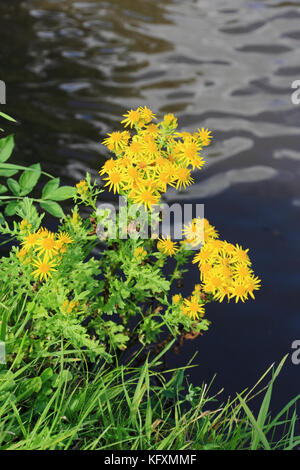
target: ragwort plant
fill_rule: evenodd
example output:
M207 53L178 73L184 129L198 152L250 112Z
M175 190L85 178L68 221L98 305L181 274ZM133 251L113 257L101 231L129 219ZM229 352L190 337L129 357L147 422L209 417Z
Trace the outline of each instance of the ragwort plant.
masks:
M15 243L6 257L2 257L0 270L2 321L1 338L6 344L8 362L30 361L41 352L51 360L51 354L57 354L63 341L64 348L76 360L83 355L91 363L99 359L109 362L120 357L135 343L147 348L153 345L155 354L174 338L193 338L207 330L210 323L205 314L206 304L215 301L245 301L254 297L254 292L260 288L260 281L252 270L248 250L220 238L216 229L205 219L195 218L183 228L184 239L177 243L169 237L143 239L141 227L134 217L128 216L126 224L122 226L122 233L99 232L98 227L107 224L110 219L110 211L97 209L98 196L103 190L88 176L77 184L75 188L59 187L59 179L51 179L42 190L49 203L18 194L14 211L17 218L12 224L3 220L1 233L14 239ZM170 186L179 190L193 184L192 172L203 167L202 149L211 143L211 132L203 128L193 133L177 131L177 118L169 113L159 123L149 107L140 107L124 115L124 131L110 133L103 143L113 153L100 170L106 188L126 198L128 215L133 203L144 209L144 222L149 223L153 207L160 207L161 198ZM52 203L63 198L74 196L74 207L69 215L52 213L61 219L56 231L50 230L44 222L44 214L37 211L36 204L49 209ZM199 282L193 288L186 299L180 293L170 296L172 284L181 280L188 269L188 262L199 265ZM166 263L173 257L177 266L171 274L166 273ZM26 174L27 187L32 183L36 184L35 172ZM82 218L82 207L90 214ZM21 183L16 181L13 187L17 190ZM116 222L121 224L121 210ZM204 228L204 242L201 236Z
M8 254L0 259L0 341L6 342L6 365L0 365L0 449L18 450L77 449L159 450L210 449L292 449L299 445L299 437L295 436L296 413L288 414L299 396L292 400L272 419L269 410L273 383L286 358L279 364L268 386L256 419L248 405L254 390L246 391L215 409L215 397L207 397L208 387L183 386L185 368L168 371L171 378L157 370L165 354L178 338L193 338L207 329L206 306L209 302L246 301L260 288L260 282L252 270L248 250L221 239L216 229L205 219L194 219L183 228L184 240L178 243L169 237L143 239L138 224L149 223L151 208L160 205L161 197L169 186L181 189L193 183L192 171L205 165L200 151L211 142L210 132L202 128L193 134L177 132L177 119L167 114L161 122L153 123L155 116L145 107L129 111L124 117L125 131L109 134L104 143L115 156L105 163L100 171L107 188L127 198L129 210L133 203L145 208L144 219L129 217L122 230L128 238L100 230L110 219L109 210L97 209L97 201L103 190L88 175L73 188L60 185L59 179L43 173L38 165L27 168L7 162L13 151L13 137L0 138L0 176L7 180L0 187L0 203L3 209L0 231L4 238L14 242ZM179 293L171 296L172 284L183 279L190 262L199 266L199 283L192 287L190 295L185 298ZM141 355L139 350L124 363L117 360L136 343L145 348L153 345L154 358L149 363L149 354ZM28 197L42 174L49 179L40 197ZM66 216L58 202L74 196L74 207ZM43 210L60 219L57 230L49 229ZM171 274L166 273L166 265L171 258L175 259L175 268ZM283 428L280 439L275 440L274 433ZM136 359L142 358L143 366L136 369ZM121 212L115 222L121 222Z

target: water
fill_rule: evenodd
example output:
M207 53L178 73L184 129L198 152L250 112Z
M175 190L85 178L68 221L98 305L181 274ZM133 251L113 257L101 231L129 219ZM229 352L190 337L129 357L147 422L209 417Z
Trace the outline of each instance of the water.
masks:
M185 344L178 356L172 353L168 358L171 365L182 365L198 350L197 362L201 365L190 374L195 385L210 380L215 373L214 391L225 386L224 397L253 384L269 365L291 351L291 343L300 337L300 190L300 150L299 141L300 107L291 103L291 83L300 77L299 55L300 37L299 26L300 2L220 0L115 0L107 1L40 0L12 1L0 3L1 77L7 84L7 105L4 109L23 123L16 129L17 147L15 161L26 164L41 161L45 170L60 176L66 183L76 183L89 170L95 176L107 154L100 143L105 133L119 128L120 117L126 109L148 104L155 113L175 112L183 129L191 131L200 126L210 127L214 135L214 142L205 153L208 165L195 176L196 184L180 195L171 191L167 195L168 201L204 202L206 216L226 239L249 247L256 273L262 278L263 287L255 302L225 305L212 304L206 309L213 325L203 337ZM272 406L275 411L299 392L300 366L292 365L290 357L279 379ZM197 272L192 270L183 292L189 294L190 283L197 282Z

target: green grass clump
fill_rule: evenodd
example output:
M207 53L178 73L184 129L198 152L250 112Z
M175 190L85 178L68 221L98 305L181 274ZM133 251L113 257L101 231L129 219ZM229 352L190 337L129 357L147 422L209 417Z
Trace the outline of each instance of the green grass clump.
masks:
M292 409L299 396L289 402L274 418L270 414L270 403L274 382L283 365L285 357L276 370L271 367L250 391L246 390L221 405L217 404L217 396L209 396L209 386L193 387L190 383L183 387L184 375L190 366L162 373L157 371L160 361L160 356L150 363L146 361L142 368L119 365L109 370L103 367L94 372L83 373L70 365L62 352L59 359L60 367L57 373L51 368L44 369L41 358L15 371L3 369L0 373L0 450L175 450L196 450L204 449L227 450L262 449L269 450L280 449L291 450L300 444L300 437L295 436L296 411ZM251 411L249 401L263 391L260 410L256 418ZM256 392L259 383L271 372L270 383L261 392Z

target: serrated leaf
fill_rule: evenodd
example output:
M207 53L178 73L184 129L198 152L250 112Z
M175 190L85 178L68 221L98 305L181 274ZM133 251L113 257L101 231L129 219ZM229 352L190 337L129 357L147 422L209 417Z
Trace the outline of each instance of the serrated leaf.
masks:
M44 202L40 202L40 205L42 209L43 209L55 217L59 218L63 218L65 215L60 205L57 203L53 201L42 201Z
M60 178L56 178L47 182L47 183L44 187L42 193L42 198L46 200L47 196L56 191L59 186L60 180ZM50 198L51 200L51 197Z
M14 146L14 138L12 134L6 137L1 139L0 140L0 162L4 162L8 160L12 153Z
M41 175L41 168L39 163L37 164L32 165L28 168L30 168L36 171L29 170L25 170L21 175L19 180L19 184L21 189L21 194L22 196L26 195L31 192L37 183Z
M8 177L7 182L9 188L15 196L18 196L20 193L20 188L19 183L15 180L11 178L9 178Z

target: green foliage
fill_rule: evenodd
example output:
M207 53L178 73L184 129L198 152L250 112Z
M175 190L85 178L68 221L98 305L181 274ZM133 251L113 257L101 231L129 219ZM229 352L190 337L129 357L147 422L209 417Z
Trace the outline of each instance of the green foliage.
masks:
M160 360L146 361L141 368L118 366L111 369L101 367L94 373L90 373L69 362L67 351L61 350L60 358L54 359L52 367L46 367L45 359L38 355L34 361L14 372L10 369L0 371L0 450L112 450L214 450L291 450L300 445L300 438L294 434L296 416L294 406L298 396L272 417L267 405L270 400L274 382L283 364L284 359L275 371L270 368L251 390L245 390L234 398L221 403L221 392L214 396L210 394L210 386L193 387L188 381L188 367L169 371L165 375L157 371ZM263 394L257 418L251 410L251 399L259 394ZM258 385L267 378L268 373L272 375L267 386L258 391Z
M216 399L207 397L207 386L196 387L186 382L183 368L171 372L171 377L158 370L168 349L206 331L210 323L205 317L204 305L213 300L213 295L204 294L197 284L189 298L183 299L180 293L172 297L171 292L182 278L193 253L183 244L172 253L162 249L154 238L142 240L139 234L125 239L119 233L110 238L104 233L97 236L97 226L108 223L110 210L97 210L97 200L102 191L89 174L74 187L60 186L60 180L44 173L38 163L27 167L7 163L13 152L14 138L10 135L0 140L0 176L4 179L0 186L0 204L4 207L0 228L0 234L14 243L9 252L0 259L0 340L6 345L6 365L0 365L0 449L18 450L75 449L89 450L100 449L228 449L293 448L300 443L294 436L295 417L282 419L296 399L271 421L269 408L273 384L284 362L274 372L257 419L248 406L251 394L245 392L211 412L206 410ZM272 441L272 432L286 422L291 428L278 443ZM47 230L47 219L44 211L60 219L56 233ZM66 215L59 202L73 198L74 206ZM167 273L166 265L172 255L176 264L171 275ZM134 219L130 218L122 227L123 235L129 233ZM1 117L15 122L10 116L0 113ZM40 199L30 196L40 190ZM49 178L41 189L41 178ZM148 213L140 224L148 222ZM79 214L83 205L85 218Z
M38 188L41 176L45 176L38 163L27 168L5 162L11 157L14 146L13 135L0 139L0 174L7 179L0 189L0 200L5 207L0 233L16 242L9 254L0 260L0 319L3 323L3 339L6 343L8 363L19 365L30 362L40 352L48 357L51 366L51 354L56 354L61 345L70 352L70 359L77 360L78 355L84 354L85 360L93 363L100 359L108 363L122 360L127 348L137 345L159 351L164 343L166 334L169 342L189 333L196 335L208 329L209 321L197 315L190 315L183 312L182 302L175 304L170 295L172 284L181 278L192 253L182 247L175 254L176 267L171 277L163 270L169 256L157 249L156 239L142 240L137 232L134 237L105 239L105 247L100 249L96 230L97 224L104 223L109 216L109 211L98 211L97 200L102 191L89 175L74 187L60 186L60 179L51 177L42 188L40 200L30 196ZM38 212L36 206L61 220L55 235L41 225L45 218L45 212ZM74 209L66 216L58 202L74 198ZM84 219L79 216L79 208L83 205L91 214ZM140 224L148 224L148 213L144 211ZM44 240L54 246L48 252L44 245ZM5 220L5 216L15 216L12 223ZM94 249L97 253L97 258L91 255ZM126 224L122 229L127 233L128 228ZM134 219L129 216L128 225Z
M42 171L39 163L26 167L19 165L8 163L7 162L12 155L14 147L14 136L11 134L0 139L0 177L7 180L0 184L0 205L4 205L4 215L10 217L16 214L23 196L26 196L34 190L40 181L41 175L51 179L45 184L40 198L31 199L44 210L53 216L59 218L63 217L64 213L60 205L55 201L62 201L73 198L76 192L75 188L68 186L59 187L60 182L59 178L54 178L50 175ZM0 113L0 116L12 122L16 122L14 119L4 113ZM0 222L4 221L3 214L0 214ZM11 177L19 175L18 179ZM11 195L7 195L10 191Z

